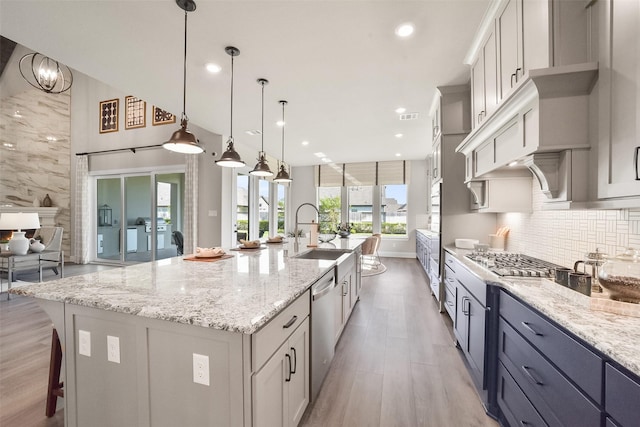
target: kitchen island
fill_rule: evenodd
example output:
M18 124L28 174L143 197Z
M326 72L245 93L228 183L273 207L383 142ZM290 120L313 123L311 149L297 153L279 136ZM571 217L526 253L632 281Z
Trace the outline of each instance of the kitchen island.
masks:
M310 286L327 274L332 274L336 261L297 258L293 243L267 244L263 249L226 251L234 257L210 262L195 261L173 258L48 282L15 287L11 293L34 297L52 319L59 334L64 354L65 426L125 425L130 426L221 425L248 426L267 425L256 414L256 408L264 408L266 399L281 405L268 405L270 420L280 417L280 425L296 425L309 401L309 342ZM362 243L362 239L336 239L329 247L356 251ZM266 371L275 361L278 369ZM300 252L307 251L306 245L301 245Z

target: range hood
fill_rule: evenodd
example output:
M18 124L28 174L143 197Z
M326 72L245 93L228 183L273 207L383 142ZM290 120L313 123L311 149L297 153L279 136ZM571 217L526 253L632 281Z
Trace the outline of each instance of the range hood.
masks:
M588 137L588 97L595 84L598 74L598 63L586 63L531 70L499 107L457 147L455 151L465 155L467 167L466 182L490 179L489 173L506 169L508 164L516 162L527 167L540 184L540 188L550 202L583 201L587 199L586 175L590 145Z

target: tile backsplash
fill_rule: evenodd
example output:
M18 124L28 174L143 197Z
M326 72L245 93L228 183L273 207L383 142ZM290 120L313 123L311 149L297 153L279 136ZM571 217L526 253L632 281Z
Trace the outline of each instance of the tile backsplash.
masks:
M539 188L537 181L533 180L533 213L512 213L498 214L497 221L498 227L505 225L511 229L506 240L506 251L524 253L548 261L572 268L575 261L584 259L585 253L594 251L598 248L608 254L613 255L623 252L626 247L640 248L640 209L600 210L542 210L542 204L545 198Z

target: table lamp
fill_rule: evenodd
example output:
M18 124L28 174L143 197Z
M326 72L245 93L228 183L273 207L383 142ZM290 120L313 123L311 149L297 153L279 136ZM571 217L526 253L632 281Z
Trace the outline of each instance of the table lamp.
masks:
M28 230L31 229L39 229L40 225L38 213L2 213L0 216L0 230L14 230L13 233L12 238L9 242L9 250L15 255L26 255L29 249L29 240L25 237L25 233L22 229Z

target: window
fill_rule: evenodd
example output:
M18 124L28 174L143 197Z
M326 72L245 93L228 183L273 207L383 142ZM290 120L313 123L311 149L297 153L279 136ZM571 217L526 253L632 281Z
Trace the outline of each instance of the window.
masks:
M342 205L341 200L341 187L318 187L318 203L320 214L319 222L320 232L323 233L334 231L336 231L338 226L341 222L341 209Z
M386 235L401 235L406 236L407 232L407 186L403 184L401 185L384 185L380 186L380 212L381 234Z
M349 214L349 219L352 235L371 235L373 232L373 186L352 186L348 188Z
M237 175L237 209L236 213L237 229L237 240L247 240L249 235L249 221L250 217L249 206L249 175Z
M259 238L268 237L269 231L270 205L269 207L270 182L263 179L258 179L259 191L258 207L259 219Z
M285 236L285 222L286 202L287 186L279 184L277 186L277 234Z

